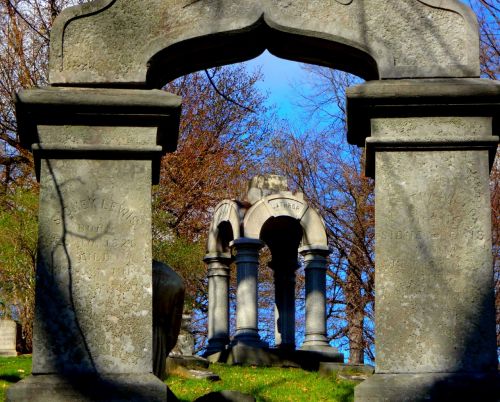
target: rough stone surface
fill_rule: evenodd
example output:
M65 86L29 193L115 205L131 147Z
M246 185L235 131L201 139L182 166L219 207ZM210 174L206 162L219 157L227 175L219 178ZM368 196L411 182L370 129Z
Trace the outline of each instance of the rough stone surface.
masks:
M0 319L0 356L17 356L16 347L17 335L17 331L16 322L12 320Z
M477 23L474 14L457 0L401 0L396 3L379 0L284 1L280 0L232 0L184 2L176 0L150 0L146 8L141 0L100 0L95 2L68 9L57 18L52 34L50 76L53 84L106 82L159 85L177 76L209 66L244 60L257 56L266 48L280 57L338 67L368 78L437 77L456 77L479 76L479 57Z
M444 372L480 372L496 368L494 313L492 278L490 213L489 208L489 158L487 150L465 150L425 151L427 150L376 152L376 277L377 289L376 312L377 336L377 373ZM459 137L482 135L488 126L491 134L491 119L447 118L422 118L417 121L413 119L392 119L374 122L374 137L388 138L392 136L419 138L437 137L446 140L452 136Z
M33 374L63 371L80 373L84 372L138 373L151 371L152 353L152 304L150 187L151 179L151 163L146 161L81 160L43 159L41 173L36 309L33 344Z
M199 398L197 398L195 402L254 402L257 400L253 396L246 394L241 393L237 391L227 390L216 392L210 393Z

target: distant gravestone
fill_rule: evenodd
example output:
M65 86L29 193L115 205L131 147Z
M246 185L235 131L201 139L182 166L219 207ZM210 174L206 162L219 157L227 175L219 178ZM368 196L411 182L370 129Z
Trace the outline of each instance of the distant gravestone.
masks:
M16 347L16 323L11 320L0 320L0 356L17 356Z

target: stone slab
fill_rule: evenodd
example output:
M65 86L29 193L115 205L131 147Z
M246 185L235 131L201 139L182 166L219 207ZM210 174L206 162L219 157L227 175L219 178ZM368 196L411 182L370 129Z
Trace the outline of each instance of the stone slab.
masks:
M123 402L127 401L142 402L167 402L167 386L152 374L112 374L114 375L68 377L53 375L33 375L10 387L7 393L7 402L16 401L49 402L93 402L97 401L106 402Z
M334 352L333 349L327 353L315 351L293 350L287 350L268 348L254 348L243 345L236 345L206 357L211 363L223 363L233 365L241 365L285 367L289 367L302 368L308 370L318 370L321 362L329 362L344 363L344 356L342 353Z
M2 319L0 322L0 356L8 357L17 356L16 348L17 336L17 325L15 321Z
M376 374L366 380L355 388L355 402L417 402L430 401L434 402L467 401L496 402L500 400L500 376L492 374L490 375L478 374L429 373L431 374Z

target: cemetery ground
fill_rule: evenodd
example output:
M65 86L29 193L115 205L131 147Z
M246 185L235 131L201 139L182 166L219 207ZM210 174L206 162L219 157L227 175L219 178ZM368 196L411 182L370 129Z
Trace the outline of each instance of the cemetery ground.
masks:
M343 380L335 377L325 378L316 373L292 368L265 368L230 366L219 364L210 365L210 370L219 376L222 380L214 382L207 380L200 380L183 378L182 374L172 375L165 381L181 402L193 401L197 398L210 392L230 389L253 395L258 402L266 402L291 401L295 402L308 401L348 402L353 400L355 382ZM7 388L31 374L31 356L26 356L6 358L0 358L0 402L5 402Z

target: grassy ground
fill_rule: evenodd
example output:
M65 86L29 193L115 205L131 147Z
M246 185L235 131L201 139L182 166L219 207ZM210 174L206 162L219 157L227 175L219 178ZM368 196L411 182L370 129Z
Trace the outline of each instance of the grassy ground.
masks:
M312 373L297 369L238 367L230 367L222 365L211 365L210 370L221 376L221 381L215 382L204 380L195 380L183 378L182 375L169 377L166 382L172 390L182 402L194 401L198 397L210 392L228 389L254 395L259 402L299 402L303 401L312 402L346 402L353 401L353 391L355 384L333 378L323 378L316 373ZM5 401L6 391L9 386L23 379L31 373L31 356L21 356L16 358L0 358L0 402Z
M0 357L0 401L3 402L6 396L6 391L9 386L21 380L27 376L31 373L31 356L19 356L21 357L6 358Z
M260 402L299 402L303 401L312 402L344 402L353 401L355 383L351 382L322 377L315 373L308 372L298 369L238 367L230 367L222 365L211 365L210 370L219 375L222 381L212 382L205 380L184 379L179 376L172 376L167 379L167 384L178 398L183 402L193 401L198 397L213 391L227 390L234 390L253 395Z

